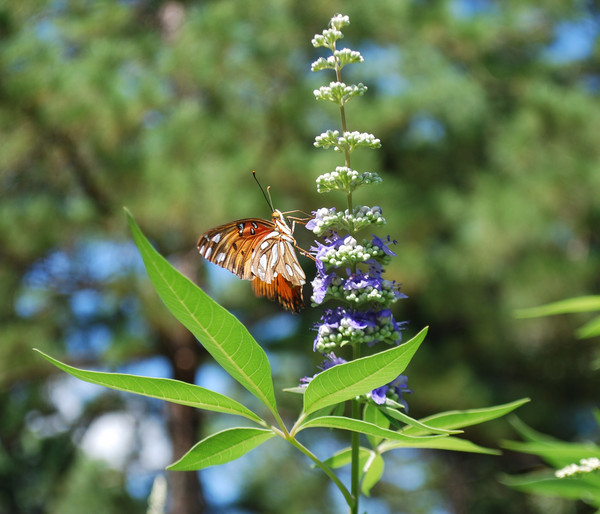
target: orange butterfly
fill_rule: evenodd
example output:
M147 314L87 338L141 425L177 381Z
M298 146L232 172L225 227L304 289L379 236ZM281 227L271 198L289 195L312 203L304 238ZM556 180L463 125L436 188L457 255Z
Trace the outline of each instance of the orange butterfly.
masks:
M292 230L286 222L283 213L273 208L269 198L265 197L272 210L272 221L255 218L240 219L209 230L200 236L197 245L200 254L209 261L232 272L242 279L251 280L254 293L259 297L264 296L271 300L277 300L284 308L293 312L299 312L304 305L302 291L302 287L306 280L305 274L299 263L295 250L296 245Z

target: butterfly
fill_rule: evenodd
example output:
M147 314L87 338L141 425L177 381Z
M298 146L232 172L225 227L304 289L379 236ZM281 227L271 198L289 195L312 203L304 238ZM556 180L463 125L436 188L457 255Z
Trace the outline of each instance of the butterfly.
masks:
M253 290L256 296L278 301L284 308L293 312L299 312L304 305L302 287L306 281L305 273L299 263L295 249L296 243L293 234L293 226L289 227L282 212L273 208L269 198L265 197L272 210L272 221L256 218L241 219L211 229L200 236L197 245L199 253L207 260L232 272L242 279L251 281Z

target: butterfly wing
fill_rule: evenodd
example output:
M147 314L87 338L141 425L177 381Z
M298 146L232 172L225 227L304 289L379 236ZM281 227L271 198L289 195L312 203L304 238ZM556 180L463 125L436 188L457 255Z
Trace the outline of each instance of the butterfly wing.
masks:
M277 275L269 284L257 277L252 280L252 287L254 292L257 297L265 297L273 301L278 301L284 308L293 312L298 312L303 308L304 304L302 294L302 285L294 285L289 281L285 279L282 275Z
M258 250L252 255L251 269L251 273L268 284L272 283L276 277L281 276L288 281L294 286L300 286L304 284L306 277L299 263L293 244L289 241L285 235L279 235L275 237L267 237L259 243Z
M240 220L211 229L200 236L197 245L200 254L209 261L231 271L243 280L252 280L255 275L251 271L253 256L256 252L257 245L269 234L275 230L275 225L269 221L251 218Z
M264 296L271 300L277 300L286 309L297 312L303 307L302 288L306 278L297 258L293 245L294 241L291 231L287 225L253 218L249 218L222 225L206 232L198 240L198 252L208 260L232 272L242 279L251 280L254 292L258 296Z

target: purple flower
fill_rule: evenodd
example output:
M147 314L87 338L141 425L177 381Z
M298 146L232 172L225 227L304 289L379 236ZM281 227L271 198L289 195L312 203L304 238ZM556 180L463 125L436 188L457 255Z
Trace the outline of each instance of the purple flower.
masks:
M314 293L313 295L313 299L316 304L322 303L325 297L327 289L331 282L336 276L335 272L323 275L322 277L320 273L312 282L313 289Z
M376 404L381 405L385 403L387 391L388 391L389 387L388 385L385 385L371 391L371 395L373 400Z
M371 240L373 245L378 247L387 255L394 257L397 255L387 247L392 244L397 244L397 241L392 241L390 237L391 236L387 236L387 240L385 241L374 235L372 235L373 239Z
M305 225L306 229L312 231L318 227L319 221L323 221L327 216L330 216L336 212L336 208L322 208L316 211L312 211L313 218L308 221Z
M343 289L346 290L361 290L370 287L374 289L381 290L382 288L382 280L381 276L373 276L369 274L362 273L360 270L353 274L349 274L349 278L344 282Z
M384 404L387 397L391 396L393 400L403 405L407 413L408 411L408 405L406 401L403 397L403 393L410 393L414 392L407 386L408 377L402 374L388 384L380 387L371 392L371 396L374 402L379 405Z
M325 359L320 366L320 370L324 371L333 367L339 364L342 364L348 362L344 359L336 356L334 352L329 353L324 355ZM311 377L304 377L300 379L300 385L301 387L309 384L319 373L317 373Z
M336 356L334 352L330 352L329 354L325 354L326 360L322 362L320 367L324 371L339 364L342 364L348 362L344 359Z

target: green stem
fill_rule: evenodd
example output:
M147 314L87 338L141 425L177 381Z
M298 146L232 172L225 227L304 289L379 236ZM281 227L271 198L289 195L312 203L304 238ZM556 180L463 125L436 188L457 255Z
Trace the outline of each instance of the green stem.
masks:
M342 129L342 135L347 132L347 127L345 111L345 105L342 99L340 106L340 110ZM346 167L350 168L350 152L347 146L344 150L345 156L345 163ZM336 69L335 67L336 77L337 81L341 83L342 82L341 77L341 70L339 66L339 63L336 58Z
M360 434L357 432L352 432L351 451L351 492L354 499L354 505L351 509L351 514L358 514L358 508L360 496L360 474L359 461L360 439ZM356 399L352 399L352 418L356 419L360 419L360 402ZM359 344L355 344L353 347L353 360L360 359L361 348Z
M342 130L342 134L345 134L347 131L347 125L345 111L345 105L342 99L340 106L340 110ZM351 167L350 156L350 152L347 146L344 148L345 160L345 165L348 169ZM339 65L339 62L336 57L336 65L335 70L336 76L336 80L341 83L342 82L341 73L341 69ZM353 209L352 193L347 191L347 203L349 212L352 213ZM350 232L354 236L354 229L352 226ZM332 50L335 53L335 45L334 43Z
M286 440L313 461L317 467L318 467L334 482L344 497L352 513L357 513L357 502L353 496L339 479L333 471L316 457L309 449L305 447L294 438L290 436L285 438Z
M358 514L358 510L360 494L360 468L359 464L360 434L357 432L352 432L351 447L351 498L354 500L348 504L350 508L350 514ZM347 126L344 101L342 100L340 104L340 111L342 130L343 135L347 132ZM352 409L352 418L356 419L360 419L360 403L355 399L351 401ZM353 208L352 191L347 191L347 202L349 214L353 212ZM345 157L345 164L347 168L351 169L350 155L350 151L347 145L344 149ZM336 65L335 69L337 81L341 83L341 70L339 63L336 57ZM360 358L360 345L353 345L353 360ZM353 225L350 228L350 234L354 235L355 231ZM335 43L332 50L335 54Z

